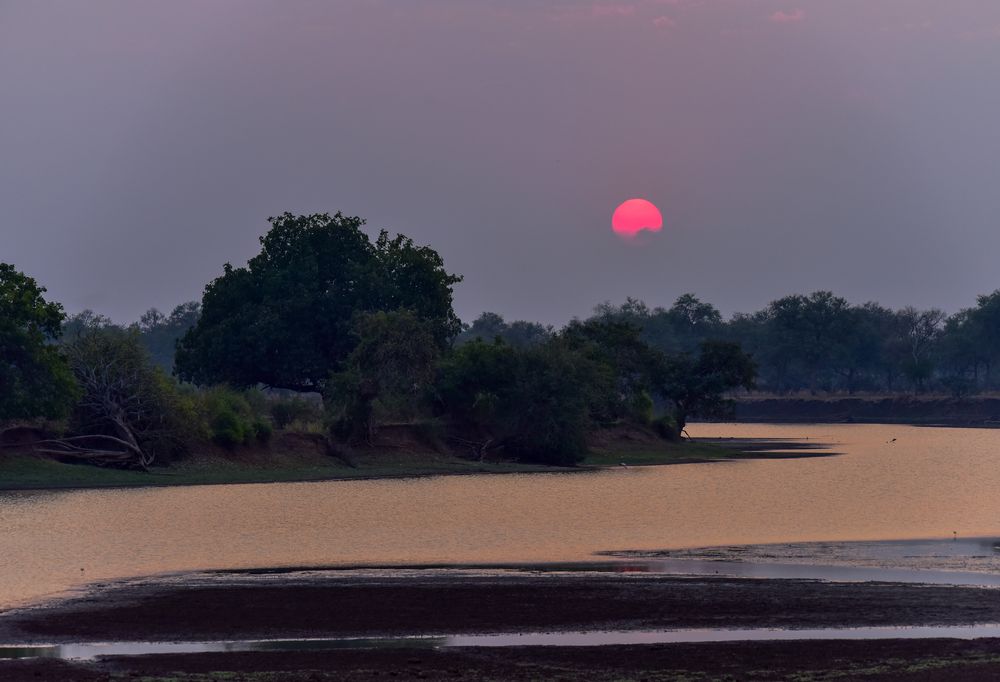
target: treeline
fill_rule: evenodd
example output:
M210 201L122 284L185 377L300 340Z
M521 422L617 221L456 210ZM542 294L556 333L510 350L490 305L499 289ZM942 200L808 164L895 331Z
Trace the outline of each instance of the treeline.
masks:
M166 316L152 309L136 324L123 328L90 311L67 319L60 305L44 299L45 289L9 264L0 265L0 421L44 419L51 436L33 444L38 451L107 464L142 467L182 453L209 439L226 448L268 439L274 428L307 428L334 453L343 453L342 443L371 443L382 425L403 422L429 428L457 448L481 459L491 452L536 462L571 464L583 457L592 430L624 423L645 423L669 438L679 437L689 416L723 416L730 410L729 392L754 386L755 364L733 341L704 337L682 349L662 349L646 341L644 328L631 320L606 316L574 322L559 330L486 316L465 329L452 310L452 289L462 278L447 272L437 251L383 231L373 242L362 229L364 220L339 214L273 217L258 254L244 267L224 266L222 275L207 285L201 303L184 304Z
M937 309L921 310L909 307L894 311L875 303L851 305L843 298L826 291L782 297L755 313L735 315L726 321L715 307L689 294L682 295L670 308L652 308L633 298L620 305L600 304L587 322L619 322L639 327L643 341L664 353L691 353L704 341L725 341L737 343L752 356L758 368L758 389L781 394L797 391L844 393L869 392L942 392L960 396L1000 388L1000 306L1000 290L978 297L976 306L949 316ZM498 314L485 313L465 329L458 340L499 337L514 345L529 345L552 337L553 330L540 324L520 321L508 324Z

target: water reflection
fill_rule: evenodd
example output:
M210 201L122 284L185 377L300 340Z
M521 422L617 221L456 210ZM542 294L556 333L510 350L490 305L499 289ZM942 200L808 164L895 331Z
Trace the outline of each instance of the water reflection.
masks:
M843 628L785 629L752 628L744 629L699 629L632 631L529 632L471 635L448 635L424 637L220 641L186 642L135 642L89 643L25 647L0 647L0 659L34 658L43 657L80 660L91 660L103 656L136 656L140 655L264 651L306 651L348 649L473 647L552 646L586 647L591 646L746 641L843 640L939 638L970 639L1000 636L1000 623L961 626L895 626Z
M701 465L615 469L584 476L546 475L467 476L418 479L23 493L0 496L0 605L9 605L63 591L83 582L188 570L313 565L585 561L601 550L650 550L743 544L904 538L1000 536L1000 430L864 425L695 425L688 428L694 436L791 439L801 437L834 445L841 457L743 461L725 466Z

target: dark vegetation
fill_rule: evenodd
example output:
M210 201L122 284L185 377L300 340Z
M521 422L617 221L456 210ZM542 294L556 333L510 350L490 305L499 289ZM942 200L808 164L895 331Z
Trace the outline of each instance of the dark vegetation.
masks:
M45 289L10 265L0 265L0 422L30 435L13 439L16 447L63 458L141 470L207 446L231 450L270 440L276 428L306 434L327 453L353 465L352 445L371 445L380 431L407 424L425 438L482 463L487 457L561 466L578 464L596 431L636 425L667 440L680 440L688 416L724 416L732 407L727 392L754 387L755 363L733 341L705 336L679 348L661 348L648 341L642 323L608 311L586 321L575 320L560 331L524 322L508 325L499 316L487 314L465 329L452 309L452 287L462 279L446 270L437 251L383 231L373 242L362 229L364 220L339 214L273 217L260 252L243 268L225 264L222 275L206 286L202 302L180 305L168 316L151 309L135 324L124 328L89 310L67 319L60 305L44 300Z
M383 231L372 241L363 230L364 220L336 213L274 218L257 254L244 268L225 264L222 275L206 286L202 302L181 304L166 316L153 308L127 328L89 310L67 318L58 304L44 299L44 288L9 264L0 264L0 423L33 429L34 439L14 439L40 453L110 465L144 468L206 445L232 450L269 441L276 429L305 433L327 453L353 465L352 445L372 445L380 430L408 424L430 442L480 462L493 458L558 465L579 463L597 431L632 425L676 441L691 417L714 418L732 415L732 397L755 388L772 394L945 393L958 397L1000 388L1000 291L978 297L977 305L949 317L937 310L887 309L873 302L855 306L829 292L783 297L755 313L724 318L716 308L686 293L669 308L650 308L639 300L599 305L592 316L559 329L488 313L463 326L452 309L452 289L462 278L448 272L437 251Z
M854 306L830 292L786 296L751 314L737 314L724 321L718 310L689 294L680 297L670 309L648 308L643 302L630 299L621 305L598 305L595 319L626 321L641 328L644 341L664 352L690 351L701 342L715 339L736 342L755 359L758 369L758 389L780 395L795 392L854 394L858 392L913 393L939 392L959 396L1000 389L1000 378L996 370L1000 361L1000 290L978 297L976 306L949 316L939 310L920 310L910 307L894 311L872 302Z

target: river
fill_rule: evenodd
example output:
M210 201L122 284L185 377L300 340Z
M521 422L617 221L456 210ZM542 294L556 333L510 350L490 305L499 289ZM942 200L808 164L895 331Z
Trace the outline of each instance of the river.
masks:
M867 425L694 424L688 429L694 437L805 438L831 444L839 456L612 469L590 473L452 476L410 479L98 490L0 492L0 607L23 603L95 581L196 569L320 565L579 561L593 559L595 551L648 550L734 544L987 536L1000 535L1000 430Z

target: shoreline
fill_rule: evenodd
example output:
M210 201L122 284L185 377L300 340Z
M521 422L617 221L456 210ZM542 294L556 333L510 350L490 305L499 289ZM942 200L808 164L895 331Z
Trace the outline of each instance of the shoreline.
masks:
M303 466L281 467L281 455L267 465L240 462L238 458L226 460L203 460L196 456L175 466L146 472L98 468L87 464L67 464L32 455L0 455L0 492L61 491L128 488L158 488L162 487L387 480L447 476L529 474L574 474L599 472L625 465L633 467L720 463L757 459L790 459L833 456L839 453L823 451L822 444L803 445L793 442L770 442L761 447L749 439L724 441L697 439L657 450L595 452L574 468L513 462L484 463L437 454L413 453L401 458L398 453L369 454L357 468L331 462L329 458L310 461ZM48 473L56 480L42 482L35 479ZM177 476L177 480L149 480L153 478ZM20 474L19 467L28 471Z
M0 641L24 644L133 641L219 641L268 639L401 637L461 633L677 629L682 628L779 628L937 625L1000 622L1000 590L887 583L830 583L817 581L620 574L546 574L408 570L404 576L385 571L380 575L289 574L191 575L169 583L164 578L106 586L81 597L0 613ZM248 681L412 678L469 680L488 679L677 680L732 678L758 680L789 679L992 679L1000 673L1000 639L931 639L787 640L576 646L440 647L419 639L382 646L361 642L351 647L193 653L114 654L84 661L40 658L0 659L0 679L99 680L139 677L167 680L243 679Z
M422 679L467 682L486 680L534 681L543 679L600 682L692 682L698 680L721 680L823 682L833 679L939 682L960 680L991 681L1000 677L1000 639L959 640L933 639L926 640L750 642L585 647L540 647L440 649L414 648L276 652L241 652L104 657L93 663L48 659L0 660L0 676L11 682L90 682L137 679L155 682L238 680L245 682L310 682L339 680L378 681L389 679Z
M278 569L236 573L206 572L128 580L93 586L84 594L0 612L0 642L16 644L58 644L127 641L212 641L264 639L400 637L501 632L765 628L800 629L1000 623L1000 590L983 587L882 582L828 582L823 580L633 573L623 563L621 572L439 569L341 569L289 572Z

